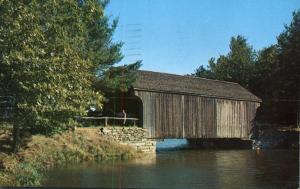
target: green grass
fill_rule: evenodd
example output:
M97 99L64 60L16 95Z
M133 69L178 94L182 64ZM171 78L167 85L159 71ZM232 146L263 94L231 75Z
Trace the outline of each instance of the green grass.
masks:
M133 158L140 157L141 153L127 146L118 144L107 138L101 138L93 129L81 128L73 132L67 132L49 137L41 135L35 135L30 138L25 146L16 154L0 153L0 186L40 186L43 177L42 173L49 168L63 165L79 163L89 161L100 161L114 159L120 159L124 160Z

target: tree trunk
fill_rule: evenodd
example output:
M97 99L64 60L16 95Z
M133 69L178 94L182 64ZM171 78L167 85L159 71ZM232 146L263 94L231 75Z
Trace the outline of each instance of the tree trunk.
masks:
M14 123L13 126L13 152L16 153L19 151L20 145L20 129L18 124L16 123Z

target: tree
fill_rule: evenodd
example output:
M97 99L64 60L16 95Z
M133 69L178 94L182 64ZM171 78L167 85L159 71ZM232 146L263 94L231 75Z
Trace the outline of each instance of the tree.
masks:
M141 65L141 61L136 61L138 62L129 65L125 65L116 67L112 67L108 70L99 74L99 79L95 84L95 88L106 93L127 92L130 88L132 83L136 80L137 76L136 71L137 70L139 69Z
M294 12L292 22L288 25L285 26L285 30L278 36L278 46L279 54L278 52L279 70L277 75L278 81L278 86L279 84L281 89L280 91L280 95L296 100L298 95L300 95L298 89L299 91L300 77L300 9L299 11Z
M263 50L258 51L257 60L255 64L253 73L250 84L250 90L255 94L261 98L272 98L273 95L271 91L273 91L277 88L274 82L274 75L278 70L278 49L277 45L271 45L271 46L261 49Z
M0 93L15 97L17 109L15 121L19 128L29 127L32 131L47 134L66 129L73 124L74 116L84 115L87 107L91 105L98 107L102 107L102 94L93 90L93 84L97 79L97 73L107 70L122 59L120 49L123 43L112 43L112 35L117 24L116 19L111 22L104 14L104 9L108 1L87 0L75 1L71 0L35 1L3 0L0 5Z
M206 69L200 66L196 71L195 75L202 77L206 77L214 79L223 80L234 82L236 82L247 88L249 87L251 76L253 72L256 56L256 54L252 47L248 44L245 38L239 35L236 37L232 37L230 43L230 52L226 55L221 55L218 59L212 58L209 61L209 65Z
M211 71L211 67L215 66L214 65L214 63L215 59L213 58L211 58L208 63L210 64L205 68L203 65L199 65L201 66L194 71L196 72L191 75L195 76L211 79L216 79L215 76L215 74Z
M279 35L277 39L278 53L278 69L275 73L273 77L276 87L273 92L274 94L273 98L276 104L277 108L278 122L292 124L296 125L297 119L297 101L300 95L300 31L300 10L293 12L293 17L291 23L285 26L285 30Z
M277 44L261 50L258 57L255 69L255 75L253 75L253 84L250 90L264 100L261 106L261 112L259 116L259 121L296 125L297 119L297 101L300 95L300 12L299 10L293 13L293 18L290 24L285 26L285 30L277 37Z
M300 10L293 12L293 18L290 24L285 26L285 30L277 37L277 43L261 50L256 53L249 44L247 44L246 39L240 36L231 39L230 46L230 52L226 55L221 55L215 62L215 59L211 59L207 68L201 67L196 71L196 75L216 79L236 82L247 88L263 100L259 113L257 113L257 120L261 122L288 124L295 124L297 121L297 114L300 95Z

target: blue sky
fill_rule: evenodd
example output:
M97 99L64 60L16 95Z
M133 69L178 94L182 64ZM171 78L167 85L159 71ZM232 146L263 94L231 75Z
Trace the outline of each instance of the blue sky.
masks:
M276 36L282 32L284 28L284 24L289 24L292 18L292 12L300 7L300 0L111 0L106 10L106 15L119 18L119 24L114 36L114 41L123 41L124 45L122 50L125 57L120 64L126 64L134 62L136 60L143 60L143 65L141 69L147 70L180 74L185 74L192 73L195 69L201 65L207 65L208 59L227 53L229 49L229 41L231 37L239 34L245 36L254 49L258 50L271 44L276 43Z

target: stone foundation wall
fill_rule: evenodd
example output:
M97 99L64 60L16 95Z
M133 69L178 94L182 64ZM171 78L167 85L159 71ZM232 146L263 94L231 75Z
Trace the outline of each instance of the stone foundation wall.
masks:
M147 129L142 128L138 127L101 127L100 129L100 133L101 135L109 137L113 139L117 142L131 146L137 150L139 150L146 153L155 153L156 151L156 141L152 139L148 139L147 136Z

